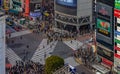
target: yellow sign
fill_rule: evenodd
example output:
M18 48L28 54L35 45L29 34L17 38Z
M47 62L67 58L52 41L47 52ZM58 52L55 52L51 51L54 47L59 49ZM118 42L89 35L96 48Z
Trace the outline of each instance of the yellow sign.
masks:
M104 33L106 35L108 35L108 31L107 31L100 29L99 28L99 32Z
M10 4L9 0L4 0L4 9L7 10L9 9L9 2Z

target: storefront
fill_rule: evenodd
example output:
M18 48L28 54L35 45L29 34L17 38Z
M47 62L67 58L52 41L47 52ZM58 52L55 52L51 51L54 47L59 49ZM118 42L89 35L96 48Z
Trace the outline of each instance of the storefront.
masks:
M92 68L96 74L109 74L110 70L103 66L98 64L94 64L93 66L92 64Z

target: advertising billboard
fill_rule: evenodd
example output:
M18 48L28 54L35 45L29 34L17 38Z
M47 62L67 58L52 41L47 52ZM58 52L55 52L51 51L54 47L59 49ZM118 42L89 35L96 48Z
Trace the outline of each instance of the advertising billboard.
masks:
M40 12L41 4L39 3L30 3L30 11L33 12Z
M56 3L62 5L74 7L77 7L77 0L56 0Z
M107 50L102 48L98 46L97 50L97 54L111 61L114 61L114 55L113 57L114 54L112 52L108 51Z
M106 36L110 37L110 30L111 32L110 22L104 21L106 20L97 19L97 24L98 32Z
M55 9L56 11L66 14L71 15L75 15L76 17L77 13L77 7L74 7L63 5L56 3L55 6L56 4Z
M115 0L115 9L116 9L120 10L120 0Z
M113 26L114 22L113 24L113 13L112 15L113 11L113 8L110 6L100 2L98 2L97 5L97 9L96 10L97 14L97 18L96 23L97 24L96 35L98 42L102 42L103 44L110 45L108 44L113 45L113 30L112 32L113 28L114 24Z
M114 15L115 17L120 18L120 0L115 0L115 4Z

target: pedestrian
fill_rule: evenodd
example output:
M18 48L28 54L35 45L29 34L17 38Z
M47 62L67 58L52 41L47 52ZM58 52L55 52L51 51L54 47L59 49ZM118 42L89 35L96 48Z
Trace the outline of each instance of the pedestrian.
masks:
M71 39L71 43L72 45L72 41Z
M28 48L29 48L29 45L25 46Z
M21 41L22 40L22 36L20 36Z
M14 41L14 40L11 41L13 45Z
M44 44L43 47L44 48L45 48Z

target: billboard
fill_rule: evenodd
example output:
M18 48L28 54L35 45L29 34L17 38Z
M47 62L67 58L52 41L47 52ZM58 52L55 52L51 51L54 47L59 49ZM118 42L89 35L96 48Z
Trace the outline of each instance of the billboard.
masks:
M98 42L101 41L102 42L103 40L104 44L113 45L113 31L112 31L114 26L113 23L114 25L113 20L113 13L112 15L113 11L113 7L110 6L100 2L98 2L97 5L97 10L96 8L97 16L96 24L97 26L96 35Z
M114 55L113 57L114 54L112 52L108 51L107 50L102 48L98 46L97 50L97 54L111 61L114 61Z
M41 4L39 3L30 3L30 11L33 12L40 12Z
M115 0L115 9L116 9L120 10L120 0Z
M111 32L110 22L108 22L105 20L97 19L97 24L98 32L106 36L110 37L110 30Z
M56 0L56 3L62 5L74 7L77 7L77 0Z
M118 18L120 18L120 0L115 0L115 4L114 15L115 16Z

